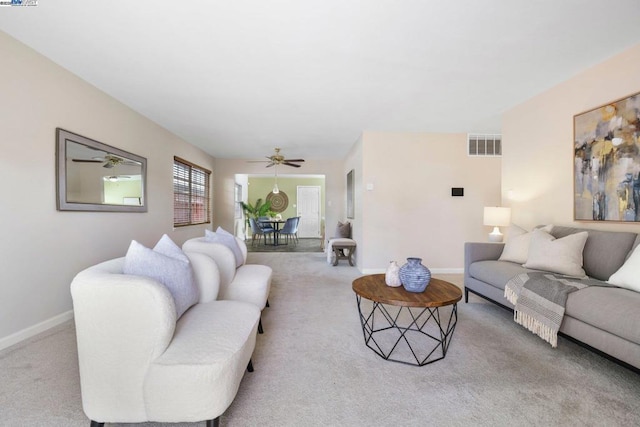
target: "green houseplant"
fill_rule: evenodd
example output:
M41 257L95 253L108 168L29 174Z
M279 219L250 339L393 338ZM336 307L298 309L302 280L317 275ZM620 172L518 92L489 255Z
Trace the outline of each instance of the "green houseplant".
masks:
M263 202L261 198L258 198L253 206L250 202L240 202L246 219L246 224L247 230L250 230L250 218L256 219L262 216L267 216L271 217L275 214L270 210L271 206L271 202L269 201Z

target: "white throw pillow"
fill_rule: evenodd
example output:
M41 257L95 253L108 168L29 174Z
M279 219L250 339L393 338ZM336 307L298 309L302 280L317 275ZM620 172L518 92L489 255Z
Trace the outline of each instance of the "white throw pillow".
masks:
M219 243L224 245L231 249L234 254L236 261L236 268L242 266L244 262L244 256L242 251L238 245L235 236L218 226L215 233L205 228L205 240L215 243Z
M548 233L538 229L532 230L531 240L527 262L523 266L527 268L536 269L578 278L582 278L586 277L586 273L582 267L583 263L583 251L588 235L586 231L576 233L557 239Z
M527 262L532 233L512 223L507 230L507 239L502 253L499 260L504 261L508 261L516 263L523 264ZM550 224L538 229L548 233L552 231L553 225Z
M173 297L178 318L190 307L199 301L199 293L191 266L186 255L178 253L171 247L171 243L182 252L168 237L164 236L156 246L160 250L151 250L133 239L125 257L123 272L127 274L149 277L165 285Z
M634 250L630 256L620 268L613 274L612 274L607 283L635 291L640 292L640 244Z
M189 259L187 256L177 244L175 244L167 234L164 234L154 247L153 249L154 251L173 258L182 261L189 263Z

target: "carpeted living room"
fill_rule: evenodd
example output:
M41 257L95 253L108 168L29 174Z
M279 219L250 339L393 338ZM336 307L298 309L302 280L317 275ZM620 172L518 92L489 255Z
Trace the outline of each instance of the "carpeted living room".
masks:
M0 175L5 183L3 269L0 285L0 425L109 426L318 426L322 425L581 426L640 426L640 248L640 36L636 23L640 5L636 0L516 3L504 0L450 2L330 1L278 2L136 2L20 0L0 3L0 112L4 122ZM265 216L241 208L260 198L273 203ZM300 218L301 233L284 227L291 218Z
M249 261L273 266L274 272L269 308L263 311L264 334L258 336L253 358L254 372L245 374L235 399L221 419L222 426L404 425L487 425L628 426L638 424L639 375L562 338L556 350L513 322L511 313L478 297L472 297L468 304L459 304L459 319L453 340L445 359L420 368L383 360L365 346L351 283L361 273L345 264L329 268L322 253L254 253ZM82 409L73 322L69 321L0 354L0 398L4 425L46 425L85 426L87 421ZM144 423L150 426L179 426L202 425L189 423ZM461 275L437 276L461 285ZM115 423L110 425L124 426L133 424Z

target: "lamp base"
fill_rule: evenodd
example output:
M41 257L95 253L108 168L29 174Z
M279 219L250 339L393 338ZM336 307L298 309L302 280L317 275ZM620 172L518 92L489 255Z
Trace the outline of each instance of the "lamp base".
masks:
M496 242L498 243L503 241L503 234L500 232L499 227L495 226L493 230L489 235L489 241L492 242Z

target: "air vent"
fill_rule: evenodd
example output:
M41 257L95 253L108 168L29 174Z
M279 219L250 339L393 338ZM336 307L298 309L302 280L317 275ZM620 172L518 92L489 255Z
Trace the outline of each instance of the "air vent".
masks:
M468 134L468 156L501 156L502 152L501 141L501 134Z

